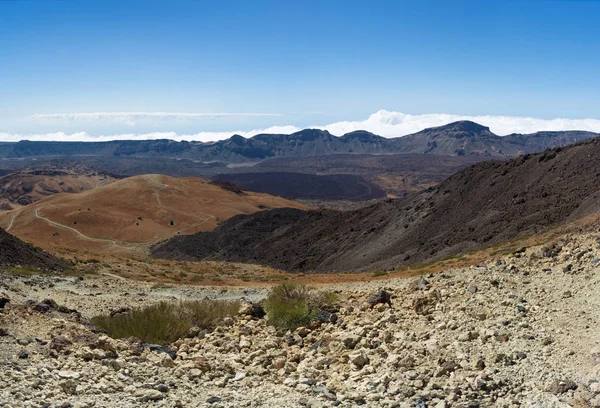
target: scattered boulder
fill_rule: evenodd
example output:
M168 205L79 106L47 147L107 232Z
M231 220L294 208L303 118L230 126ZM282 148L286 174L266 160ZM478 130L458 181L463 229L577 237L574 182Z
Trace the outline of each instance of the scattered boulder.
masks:
M391 294L388 292L384 290L380 290L380 291L373 295L368 298L366 302L369 304L370 308L372 308L377 305L380 304L385 304L389 305L390 308L392 308L391 298Z
M50 343L49 348L52 350L58 351L59 352L67 350L71 347L73 343L68 339L65 337L61 336L57 336L52 339Z
M7 296L3 294L1 295L0 296L0 309L4 309L5 306L10 302L10 298Z
M571 390L575 390L579 387L574 381L568 380L556 380L548 387L548 391L556 395L563 394Z
M168 347L160 345L154 344L143 344L143 347L146 348L151 351L157 353L164 353L166 354L174 360L177 356L177 352L174 350Z

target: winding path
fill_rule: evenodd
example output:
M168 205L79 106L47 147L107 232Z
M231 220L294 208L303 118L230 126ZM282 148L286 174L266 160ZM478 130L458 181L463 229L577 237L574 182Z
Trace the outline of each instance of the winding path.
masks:
M50 224L61 228L69 230L75 233L82 238L86 240L97 242L108 243L112 244L117 247L125 249L135 249L137 246L125 246L118 244L115 240L109 239L90 237L82 233L76 229L60 223L51 220L43 216L39 215L38 208L34 212L35 216L40 219L45 221Z
M40 214L39 209L35 209L34 213L35 217L59 228L68 230L74 233L82 239L89 241L101 243L110 244L118 248L129 250L138 250L162 241L167 237L163 237L146 242L140 243L123 244L113 239L92 237L84 234L78 230L69 226L52 220ZM212 219L217 219L212 215L207 217L203 217L193 213L190 213L174 209L163 204L160 197L160 192L170 186L161 182L158 175L147 175L146 179L159 187L153 193L156 199L157 205L168 211L175 212L198 219L198 221L179 230L173 235L180 233L203 224ZM19 210L14 213L7 228L4 230L9 231L12 227L15 220L21 211Z
M8 227L4 230L8 232L12 227L17 216L20 214L21 210L17 210L13 215L8 226Z

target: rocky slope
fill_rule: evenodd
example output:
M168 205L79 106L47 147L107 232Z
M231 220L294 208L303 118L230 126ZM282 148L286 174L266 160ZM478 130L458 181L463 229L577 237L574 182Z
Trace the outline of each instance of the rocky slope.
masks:
M450 270L421 278L391 279L336 287L341 298L338 310L292 332L277 332L265 319L249 316L249 308L243 307L238 317L227 319L211 333L190 336L163 349L149 348L134 340L115 340L93 332L84 320L95 312L90 305L110 296L135 306L138 298L148 302L149 296L138 296L132 282L115 282L105 291L106 278L80 280L44 277L30 279L0 275L4 299L11 299L0 311L0 355L0 401L8 406L47 407L135 407L140 406L175 407L331 407L336 406L462 408L473 407L600 408L600 337L595 329L600 318L600 235L594 233L566 237L548 246L530 248L476 267ZM365 303L368 296L381 288L392 294L391 305ZM37 303L52 294L67 302L61 307L49 301ZM78 291L85 306L81 314L71 309L78 303Z
M403 197L435 185L443 181L451 175L478 162L486 160L486 156L455 156L412 154L389 154L383 155L367 154L336 154L331 155L295 158L285 157L266 159L251 167L237 169L240 173L228 175L230 177L236 177L240 174L244 175L250 172L297 172L321 175L333 175L344 174L359 175L382 188L386 192L398 197Z
M248 138L237 135L225 140L210 143L164 140L93 142L40 142L22 141L12 144L4 144L0 150L0 157L14 158L75 156L132 157L155 157L189 159L211 162L217 161L230 163L256 162L269 157L305 157L334 154L365 153L385 154L396 153L410 153L444 155L482 155L488 157L512 157L522 154L541 151L550 147L559 146L598 136L594 133L581 131L543 132L530 135L515 134L504 137L493 134L488 128L469 121L460 121L439 127L427 129L411 135L395 138L386 138L364 131L356 131L338 137L320 129L307 129L291 134L261 134Z
M15 173L9 174L0 178L0 210L9 210L33 203L49 196L60 193L77 193L90 190L114 182L115 178L109 175L89 172L83 172L58 170L60 171L34 171Z
M44 270L62 270L67 267L67 263L38 248L24 242L0 228L0 266L25 266L32 267Z
M212 259L264 264L291 271L344 271L389 268L425 262L542 231L549 227L599 211L600 139L593 139L563 148L558 148L534 155L528 155L507 161L482 162L457 173L436 187L405 199L388 201L351 212L320 211L316 212L284 211L276 210L249 217L241 216L230 219L212 232L174 238L154 248L153 256L174 259Z
M318 175L290 172L258 172L254 173L245 173L223 174L215 176L212 180L220 180L230 182L248 191L260 192L293 200L301 199L316 200L337 200L364 201L387 197L386 193L377 185L368 181L361 176L346 174Z
M19 237L45 249L67 248L78 251L86 250L98 253L133 253L141 252L145 254L149 245L176 235L213 230L221 221L238 214L246 214L270 208L290 207L295 208L308 208L298 203L269 195L231 189L200 178L175 178L157 174L149 174L122 179L100 187L76 194L57 194L27 206L0 214L0 225Z

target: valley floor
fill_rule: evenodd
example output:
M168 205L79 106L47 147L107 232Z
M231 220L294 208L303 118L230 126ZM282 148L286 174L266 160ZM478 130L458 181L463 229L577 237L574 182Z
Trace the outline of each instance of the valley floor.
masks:
M0 272L0 298L11 299L0 311L0 406L11 407L244 407L357 407L526 407L533 408L600 407L600 234L581 234L559 239L554 246L538 246L476 266L450 269L428 276L333 284L327 287L340 292L340 306L335 318L287 333L278 332L263 319L256 319L244 312L209 333L175 342L169 348L177 353L175 360L165 353L148 350L134 340L115 340L94 332L85 319L120 308L145 305L167 299L243 299L256 302L267 294L268 287L215 287L153 284L112 275L91 275L83 279L66 276L23 276ZM371 309L365 299L381 288L393 294L392 307L381 303ZM40 311L31 306L47 297L66 307Z

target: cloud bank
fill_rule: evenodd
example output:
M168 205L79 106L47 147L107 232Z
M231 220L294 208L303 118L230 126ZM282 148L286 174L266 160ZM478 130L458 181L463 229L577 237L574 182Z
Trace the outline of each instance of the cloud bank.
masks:
M71 122L78 121L103 121L123 123L130 125L135 125L136 121L143 120L188 119L194 119L228 117L258 117L281 116L281 114L273 113L250 113L246 112L238 113L231 113L219 112L215 113L179 112L95 112L91 113L66 113L44 114L35 114L28 117L28 119L36 121L67 121Z
M417 132L426 128L441 126L455 121L468 120L489 127L491 131L499 135L507 135L513 133L533 133L540 131L582 130L596 132L600 132L600 119L568 119L562 118L548 119L514 116L477 116L446 114L428 114L412 115L399 112L392 112L384 110L379 110L364 121L338 122L320 128L325 129L334 134L338 135L357 130L366 130L385 137L397 137Z
M440 126L459 120L470 120L489 127L491 131L499 135L506 135L512 133L532 133L540 131L582 130L600 133L600 119L572 119L562 118L548 119L513 116L477 116L446 114L424 114L414 115L381 110L360 121L345 121L322 125L308 126L314 128L325 129L335 135L340 135L357 130L366 130L385 137L398 137L417 132L425 128ZM275 126L261 129L237 130L183 134L174 132L130 133L99 135L92 135L85 132L68 133L58 132L39 134L22 134L0 133L0 141L36 140L73 141L143 140L162 139L197 141L213 141L225 139L234 134L250 137L260 133L292 133L302 129L293 125ZM111 112L107 113L34 115L34 117L62 120L101 120L106 114L110 118L129 118L134 121L136 116L147 118L153 115L157 117L187 117L181 115L195 115L190 117L246 116L274 116L278 114L246 113L222 113L218 114L196 113L132 112ZM73 119L69 115L77 115Z
M286 134L293 133L301 129L294 126L274 126L264 129L259 129L243 131L201 132L190 134L179 134L175 132L130 133L115 134L107 135L91 135L86 132L78 132L72 133L58 132L38 134L16 134L0 132L0 141L11 142L22 140L39 141L75 141L98 142L117 140L145 140L168 139L180 141L184 140L189 141L213 141L226 139L236 134L246 137L250 137L260 133L281 134Z

